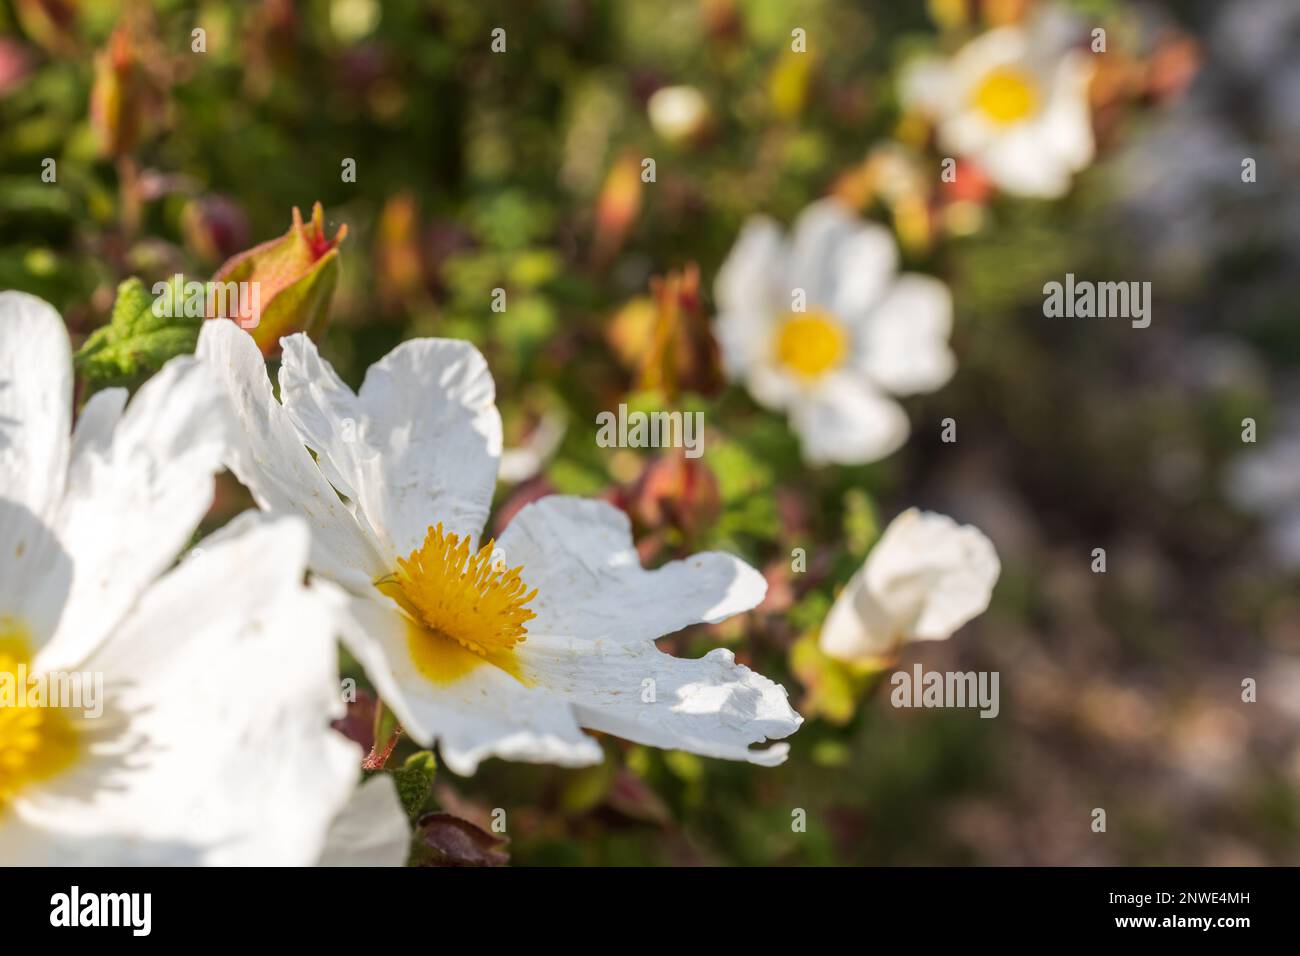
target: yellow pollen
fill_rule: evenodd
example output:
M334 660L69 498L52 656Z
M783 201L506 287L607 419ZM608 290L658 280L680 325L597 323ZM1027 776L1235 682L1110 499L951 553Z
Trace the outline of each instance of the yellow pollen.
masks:
M780 364L800 377L807 379L818 378L841 363L847 352L847 337L842 326L827 312L815 310L804 313L790 313L781 326L776 339L776 359Z
M76 760L79 750L76 729L70 716L58 707L30 705L26 698L26 686L20 684L19 665L31 665L30 646L23 633L8 620L0 619L0 690L0 815L16 794L30 785L49 779L70 767Z
M1025 71L1012 67L999 67L989 72L975 89L972 98L975 107L993 122L1002 125L1009 125L1025 119L1037 112L1039 97L1034 79Z
M537 615L525 607L536 595L521 578L522 565L509 570L493 561L494 541L490 540L475 552L470 551L469 537L445 532L441 523L429 529L423 545L398 562L397 570L375 582L376 588L396 601L412 619L407 638L414 662L423 674L436 683L449 683L486 661L523 680L514 649L527 635L526 623Z

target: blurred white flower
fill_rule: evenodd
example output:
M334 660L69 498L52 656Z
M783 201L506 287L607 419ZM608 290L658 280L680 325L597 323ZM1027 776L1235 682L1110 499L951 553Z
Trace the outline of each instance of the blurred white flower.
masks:
M567 429L567 420L563 413L556 411L547 411L517 447L503 449L497 476L499 481L509 484L521 483L535 477L546 467L560 447Z
M927 57L912 62L903 72L899 90L904 105L927 115L936 123L940 148L975 161L999 188L1011 194L1049 199L1066 194L1073 175L1093 160L1094 144L1087 94L1094 66L1087 51L1073 48L1074 24L1068 16L1054 9L1045 9L1023 26L998 27L971 40L949 59Z
M709 126L711 113L708 102L701 92L692 85L661 87L651 95L647 103L647 110L650 122L656 133L669 142L682 142L699 135Z
M987 609L1001 566L991 541L974 526L960 526L949 517L912 508L895 518L836 600L821 630L820 647L830 656L846 661L871 662L890 658L907 642L948 639L957 629Z
M514 516L499 541L479 541L494 493L503 437L493 380L482 355L468 342L420 338L403 343L369 369L358 393L347 387L304 334L281 339L280 402L274 397L264 362L252 338L231 322L208 322L200 335L199 355L220 373L243 429L229 463L264 510L305 515L313 530L312 568L317 586L336 595L348 620L343 637L411 738L440 748L443 763L455 773L470 774L488 756L573 766L600 763L604 750L583 726L648 745L773 766L786 759L787 743L754 750L750 745L791 735L801 723L783 688L736 662L730 650L718 649L699 659L676 658L657 650L655 639L695 623L720 621L761 603L767 587L761 574L732 555L710 551L648 571L641 567L626 514L606 502L554 495L529 504ZM345 421L356 423L351 441L341 434Z
M772 220L759 216L748 221L717 276L715 329L728 375L744 383L755 399L768 408L786 411L809 464L854 464L875 461L892 453L905 442L911 428L903 409L889 396L931 392L950 380L956 366L948 344L952 320L952 298L946 285L932 276L897 272L900 256L892 236L884 227L859 219L837 201L826 198L807 207L796 222L790 242Z
M171 360L128 401L125 389L106 389L90 397L72 430L72 359L64 323L49 305L27 294L0 293L0 674L12 688L22 672L47 679L100 674L104 694L93 709L28 697L0 708L0 865L117 865L160 864L307 865L319 859L331 823L348 802L359 775L360 750L328 726L342 712L332 604L302 586L310 539L305 521L248 513L191 549L192 557L172 567L209 506L231 429L229 407L211 372L191 356Z

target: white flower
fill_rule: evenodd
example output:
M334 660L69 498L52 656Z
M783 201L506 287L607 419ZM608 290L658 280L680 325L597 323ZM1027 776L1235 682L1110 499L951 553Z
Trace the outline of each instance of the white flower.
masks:
M359 749L328 727L341 708L331 605L302 586L308 550L308 528L297 518L268 519L253 512L203 541L182 564L171 566L210 504L231 424L228 406L211 373L194 358L175 358L141 388L128 407L125 389L107 389L92 396L71 430L72 374L68 336L55 310L34 296L0 293L0 676L17 688L20 673L72 682L93 696L98 674L103 698L70 707L25 698L0 709L0 864L309 864L319 858L332 817L346 804L358 777Z
M327 580L351 619L343 637L407 732L423 745L439 744L445 765L467 775L487 756L576 766L600 762L603 750L582 726L656 746L769 765L784 760L788 744L752 751L750 744L787 736L800 725L781 687L736 663L730 651L716 650L698 660L676 659L657 650L654 639L700 621L715 622L756 606L766 593L762 575L730 555L706 552L650 572L641 568L624 513L603 502L551 495L522 509L496 544L477 541L489 512L501 448L501 423L486 362L469 343L435 339L408 340L369 369L359 393L352 393L302 334L282 339L281 404L275 400L261 357L251 338L231 323L211 322L202 331L198 352L224 379L245 433L229 464L265 510L303 514L313 527L312 571Z
M952 298L945 284L927 275L897 273L899 257L895 241L884 227L858 219L835 200L827 199L808 206L796 221L791 242L784 239L778 226L765 216L749 220L720 270L714 288L719 313L714 326L729 376L744 382L755 399L766 407L787 412L809 463L858 464L882 459L902 445L911 429L903 409L889 396L930 392L946 383L956 368L948 343L952 320Z
M705 130L710 122L710 108L707 100L695 87L685 85L664 87L655 91L648 99L647 112L652 126L659 135L669 142L680 142L688 140Z
M1016 195L1051 198L1066 194L1073 174L1090 164L1095 153L1087 91L1092 75L1091 53L1070 47L1074 31L1072 20L1058 11L1044 10L1026 25L993 28L970 41L948 60L926 58L910 64L903 74L900 93L904 105L927 114L936 122L940 148L974 160L1002 191Z
M957 629L987 609L1001 566L990 540L974 526L959 526L949 517L912 508L895 518L836 600L823 626L819 645L828 655L842 660L869 662L891 657L905 642L948 639Z

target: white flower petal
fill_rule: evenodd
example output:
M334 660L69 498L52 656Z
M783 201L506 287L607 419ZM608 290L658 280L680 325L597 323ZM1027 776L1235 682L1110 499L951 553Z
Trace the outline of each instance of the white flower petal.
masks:
M69 469L71 482L76 483L81 477L77 472L86 466L96 453L102 453L107 449L124 410L129 393L127 389L118 387L101 389L87 400L78 417L73 432Z
M832 313L852 324L857 324L877 304L894 278L899 266L898 248L890 231L877 223L858 220L854 231L847 235L836 249L831 265L834 277L834 290L830 305Z
M279 376L280 395L283 406L303 442L315 452L317 463L329 482L342 494L364 506L362 497L381 480L376 450L363 438L364 415L359 398L339 377L330 363L321 357L314 342L304 334L298 333L281 339L282 361Z
M63 491L69 453L72 374L70 343L60 315L46 302L22 292L0 292L0 498L21 504L37 517L46 519ZM8 542L15 540L0 526L0 540Z
M502 446L502 431L491 374L481 353L468 342L430 338L405 341L368 370L359 395L354 398L303 335L287 339L280 381L285 404L308 444L328 459L346 482L386 549L385 558L404 557L423 543L428 527L441 522L449 532L476 537L485 523L491 503ZM342 434L342 421L355 415L355 435Z
M337 867L378 866L387 867L402 866L409 855L411 836L406 814L399 798L392 776L382 772L366 780L358 786L344 808L331 824L318 866Z
M899 405L856 376L840 372L828 376L815 391L791 407L791 425L800 438L805 461L810 464L861 464L880 460L901 447L911 430L907 417Z
M784 411L806 394L807 388L805 384L794 377L769 356L765 357L750 368L745 378L745 386L753 399L764 407L774 411Z
M719 315L714 319L714 331L724 369L732 381L743 379L751 368L768 357L775 324L779 316L790 308L790 291L782 286L787 248L778 225L767 216L755 216L747 220L727 258L719 269L713 289Z
M308 531L301 519L267 519L224 541L199 543L201 557L188 559L150 588L134 612L86 666L104 672L112 711L127 721L127 733L91 758L105 767L103 786L92 792L77 790L64 798L81 805L77 829L187 848L207 865L310 865L319 858L330 823L352 794L361 750L329 728L329 720L343 714L333 620L328 604L302 587L308 552Z
M763 750L751 750L749 745L790 736L803 720L790 706L785 689L735 661L733 653L719 648L697 660L677 658L659 651L652 642L595 641L547 636L529 637L520 652L529 670L546 687L571 701L581 725L646 745L771 766L785 762L789 745L777 744Z
M605 502L558 495L545 497L524 507L510 522L497 544L508 567L523 565L522 579L539 593L528 606L537 616L528 623L529 632L628 643L652 640L700 622L717 622L756 607L767 593L764 577L735 556L718 552L701 553L648 572L643 568L633 543L630 521L622 511Z
M849 660L884 656L894 652L905 642L920 640L942 640L987 609L1001 566L990 540L974 526L960 526L949 517L912 508L894 519L834 604L821 631L821 648L833 657Z
M729 379L733 381L743 380L751 369L768 358L772 350L776 314L772 305L766 309L726 310L717 315L713 322L713 332L718 345L723 367Z
M86 838L84 859L95 861L107 851L118 865L167 862L224 865L310 865L320 857L329 825L348 800L356 780L361 751L328 727L342 712L333 619L327 604L301 586L308 552L308 529L299 518L265 520L217 543L201 542L202 557L187 560L154 584L120 628L83 666L103 673L109 702L88 754L74 770L19 796L14 807L26 825L43 827L56 848L72 837Z
M377 543L335 491L312 458L287 413L274 396L261 353L249 335L232 322L220 321L205 322L199 338L198 355L214 369L230 397L237 424L226 463L253 494L261 509L280 514L300 514L308 520L312 530L312 569L359 591L365 590L375 578L392 570L382 557Z
M159 574L171 565L210 505L230 430L228 406L209 370L191 356L172 359L142 387L118 419L121 395L113 395L89 404L91 419L78 429L66 492L56 511L53 526L62 548L74 560L71 587L54 637L37 656L38 665L48 668L67 667L84 658L115 626Z
M895 652L908 636L901 630L902 622L895 620L867 588L864 569L859 568L836 598L822 626L819 641L821 649L831 657L846 661L860 661L887 657Z
M975 154L976 161L998 188L1008 194L1031 198L1052 199L1064 196L1070 189L1072 170L1052 149L1045 137L1041 126L1031 124L1018 127L1003 134L992 141L982 150Z
M947 344L952 325L952 297L947 285L933 277L911 273L900 275L864 325L861 337L862 363L864 369L876 384L893 394L902 395L933 391L946 383L955 371L956 361Z
M767 216L753 216L746 221L733 247L718 271L714 286L715 302L720 313L731 312L749 320L765 317L779 302L774 302L774 296L781 286L785 245L779 226Z
M1088 96L1094 65L1088 55L1075 51L1061 58L1055 69L1051 97L1040 120L1045 137L1053 152L1073 172L1086 167L1094 159L1095 147Z
M939 640L948 638L955 630L987 609L1001 566L992 542L977 528L958 524L946 515L909 509L892 522L870 555L865 567L867 586L887 608L910 617L910 636L917 640Z
M951 74L947 61L933 56L921 56L908 61L901 70L898 84L900 100L905 107L933 115L943 111L950 98L955 80Z
M408 648L408 623L391 602L356 597L334 589L345 605L347 619L342 623L344 643L366 671L385 703L390 706L408 735L424 746L438 745L443 764L459 775L472 775L481 761L495 755L510 760L576 766L598 763L604 758L599 745L579 728L566 702L542 688L526 686L497 667L483 663L453 682L435 684L418 670Z
M866 307L897 268L897 248L881 226L864 222L838 200L828 198L812 203L803 210L794 225L784 306L789 309L792 288L801 288L805 292L807 308L819 307L834 309L841 300L857 308Z
M0 635L15 630L30 640L36 648L44 646L55 632L71 587L72 575L72 559L59 542L52 528L23 504L0 498Z
M909 509L892 521L870 555L865 566L867 588L897 617L908 621L910 638L920 640L944 640L963 624L986 610L1001 567L992 543L980 530L970 525L961 526L945 515Z
M938 142L944 151L955 155L976 158L982 157L985 151L1004 134L1005 130L995 125L978 110L968 109L955 114L942 121L938 131ZM1019 129L1024 129L1023 123Z
M0 294L0 627L7 616L13 618L37 640L47 639L55 624L71 577L70 559L60 551L48 524L64 487L69 453L72 374L69 339L61 318L46 302L24 293L4 292Z

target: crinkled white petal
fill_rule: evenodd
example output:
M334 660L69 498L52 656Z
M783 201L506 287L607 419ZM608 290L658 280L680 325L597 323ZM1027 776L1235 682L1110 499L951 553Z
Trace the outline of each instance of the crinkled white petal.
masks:
M381 772L366 780L357 787L346 805L330 825L323 852L316 865L331 867L379 866L384 867L403 866L409 854L411 836L407 816L399 798L392 776Z
M955 371L956 361L947 344L952 325L952 296L947 286L935 277L908 273L898 277L863 326L860 338L861 364L874 383L897 396L933 391L946 383Z
M39 830L51 863L266 865L309 865L321 857L328 828L354 789L361 751L328 726L342 711L331 606L301 586L308 553L308 530L300 519L267 520L217 544L200 544L201 557L188 559L158 581L112 636L83 666L103 674L107 703L103 718L81 720L90 750L72 770L19 793L10 808L15 818L0 825L0 854L12 823L15 843Z
M423 543L429 526L441 522L448 531L477 537L487 519L502 449L502 430L492 377L483 356L468 342L432 338L411 340L400 345L369 369L358 395L353 395L319 356L309 338L299 335L286 339L280 379L284 403L306 442L344 479L343 492L356 500L383 543L388 560L408 554ZM351 435L344 424L352 421Z
M806 462L813 465L834 464L850 465L868 463L882 459L901 447L910 432L910 424L902 408L893 400L877 391L864 377L841 371L827 376L815 390L791 406L790 417L792 428L800 436L803 455Z
M559 495L545 497L524 507L511 521L497 544L507 567L523 566L521 578L539 593L528 606L537 616L527 624L530 632L630 643L652 640L696 623L720 621L758 606L766 594L766 582L760 573L733 555L709 551L647 571L642 566L633 542L630 522L624 512L606 502Z
M484 663L453 682L435 684L419 671L408 649L408 622L392 602L359 597L334 589L347 615L342 632L345 644L364 669L387 705L391 707L407 734L424 746L438 745L443 764L458 775L472 775L482 760L495 756L510 760L576 766L599 763L604 756L595 741L581 731L565 701L538 686L526 686L497 667Z
M822 629L821 646L828 654L843 659L869 658L892 653L903 643L916 640L942 640L987 609L1001 566L991 541L974 526L959 525L949 517L912 508L896 517L834 604Z
M250 490L262 509L279 514L299 514L306 518L312 529L312 570L361 591L377 577L391 570L373 535L339 497L309 453L287 413L274 396L263 357L251 337L234 323L223 321L204 322L197 355L214 369L230 398L237 425L226 464Z
M572 702L579 722L585 727L655 747L684 750L701 755L774 766L786 760L788 743L755 750L749 746L790 736L803 720L790 706L785 689L735 661L732 651L717 648L700 659L677 658L659 651L653 643L592 640L532 634L519 651L529 671L546 688Z
M85 657L115 626L160 573L171 565L212 502L215 473L220 472L231 429L228 405L210 370L189 356L173 359L143 385L124 412L120 412L122 393L110 393L87 404L89 417L78 424L65 494L54 513L53 528L64 552L72 558L72 579L55 634L36 656L37 665L47 668L65 667Z

